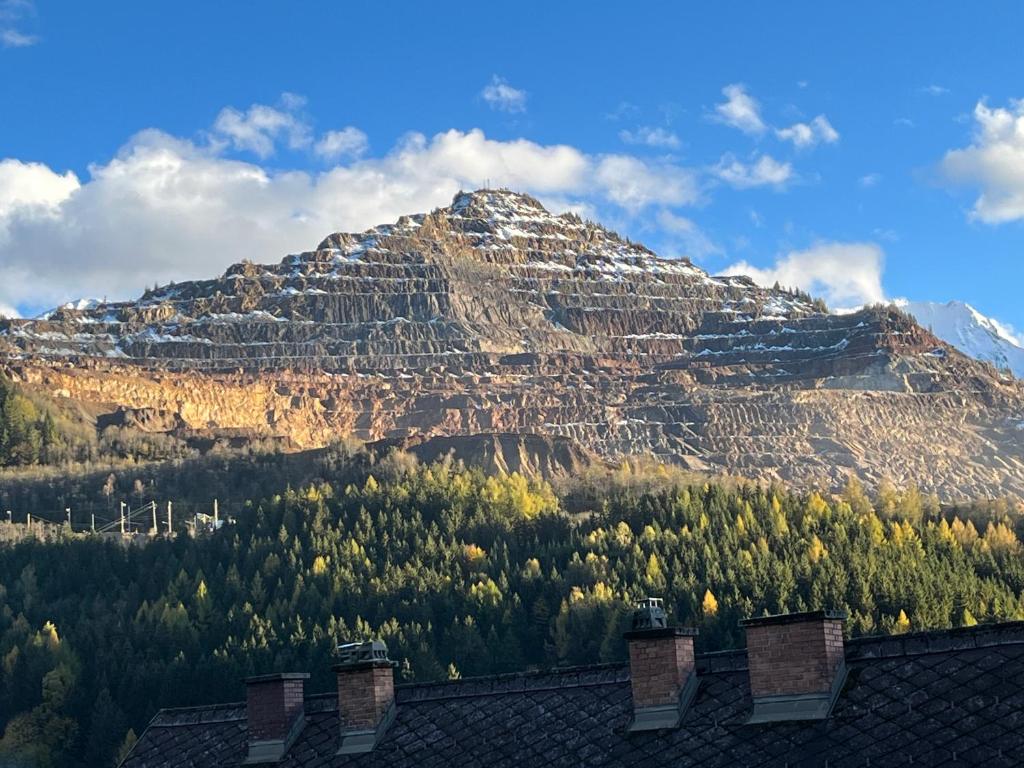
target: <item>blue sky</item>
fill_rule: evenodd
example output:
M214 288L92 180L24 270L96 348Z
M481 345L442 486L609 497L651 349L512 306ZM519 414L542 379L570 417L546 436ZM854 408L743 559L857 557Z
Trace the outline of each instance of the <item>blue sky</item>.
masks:
M210 276L242 256L267 261L310 247L331 230L364 227L448 202L454 190L490 182L533 192L552 207L579 209L668 256L686 254L711 273L736 268L810 288L839 307L882 298L961 299L1020 329L1024 320L1019 294L1024 208L1024 79L1024 6L1014 3L910 3L649 3L639 12L618 3L343 3L71 2L0 0L0 306L27 314L80 295L126 297L155 282Z

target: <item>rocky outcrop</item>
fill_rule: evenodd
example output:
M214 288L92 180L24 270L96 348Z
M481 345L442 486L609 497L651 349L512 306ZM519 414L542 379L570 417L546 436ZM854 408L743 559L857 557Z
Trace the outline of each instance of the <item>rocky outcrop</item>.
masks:
M102 407L140 429L285 439L297 447L319 446L341 436L435 446L423 453L478 451L483 464L504 470L579 461L589 454L611 460L642 453L710 471L836 485L852 472L872 484L884 476L954 497L1024 491L1024 391L1020 384L958 353L895 309L872 309L836 317L803 296L758 287L743 277L713 277L684 260L668 260L574 215L553 216L528 196L489 190L457 196L451 206L358 234L332 234L314 251L287 257L277 265L238 264L216 279L155 288L134 302L65 307L32 321L6 321L0 328L0 349L9 371L32 388Z

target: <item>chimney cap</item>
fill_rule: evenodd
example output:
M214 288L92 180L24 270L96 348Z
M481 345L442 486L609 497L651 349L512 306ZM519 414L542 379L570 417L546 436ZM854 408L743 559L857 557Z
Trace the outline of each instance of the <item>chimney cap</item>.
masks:
M805 622L819 620L835 620L844 621L849 617L845 611L824 609L819 610L772 615L743 619L738 624L743 627L752 627L778 625Z
M248 677L244 679L244 683L249 684L254 684L270 682L293 680L306 680L310 678L310 673L302 673L294 672L292 673L273 673Z
M384 641L378 639L361 642L352 642L340 644L337 648L339 661L335 669L357 668L369 665L393 665L388 656L388 648Z
M640 630L663 629L668 627L667 615L664 608L664 600L660 598L648 597L637 602L632 618L632 631Z
M637 602L632 618L631 630L624 634L625 639L696 636L698 632L697 628L670 626L664 607L664 600L660 598L648 597Z

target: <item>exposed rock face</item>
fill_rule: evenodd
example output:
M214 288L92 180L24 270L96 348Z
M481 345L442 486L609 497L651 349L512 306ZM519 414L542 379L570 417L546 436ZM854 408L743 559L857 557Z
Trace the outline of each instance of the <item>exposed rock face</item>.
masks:
M744 277L712 277L685 260L667 260L573 215L552 216L533 199L501 190L457 195L450 207L357 234L331 234L315 251L287 257L279 265L238 264L217 279L169 286L148 292L136 302L61 308L41 319L0 324L0 347L10 371L31 386L126 413L138 411L132 422L159 430L234 431L286 438L299 447L319 446L339 436L398 441L483 435L489 464L510 469L533 449L515 434L569 439L580 453L612 459L648 453L695 468L791 481L839 484L851 471L871 483L885 476L954 497L1024 491L1024 388L945 345L905 315L881 308L837 317L790 293L760 288Z

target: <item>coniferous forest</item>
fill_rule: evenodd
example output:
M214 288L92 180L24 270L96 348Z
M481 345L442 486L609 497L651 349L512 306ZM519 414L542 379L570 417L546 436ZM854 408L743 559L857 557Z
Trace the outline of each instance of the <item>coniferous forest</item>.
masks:
M394 460L326 474L322 481L245 503L231 523L214 532L158 538L146 544L60 531L46 540L14 535L0 550L0 764L7 766L112 766L158 708L243 698L243 677L273 670L311 671L311 690L332 690L331 656L338 642L373 637L385 638L402 680L435 679L625 659L624 632L634 599L660 594L676 620L700 627L699 650L742 645L738 620L751 615L825 607L848 610L850 635L901 632L1024 617L1024 565L1015 528L1020 513L1000 504L950 510L912 491L884 487L872 500L853 482L839 498L736 483L608 482L557 494L551 487L516 476L493 477L449 463L422 466Z

